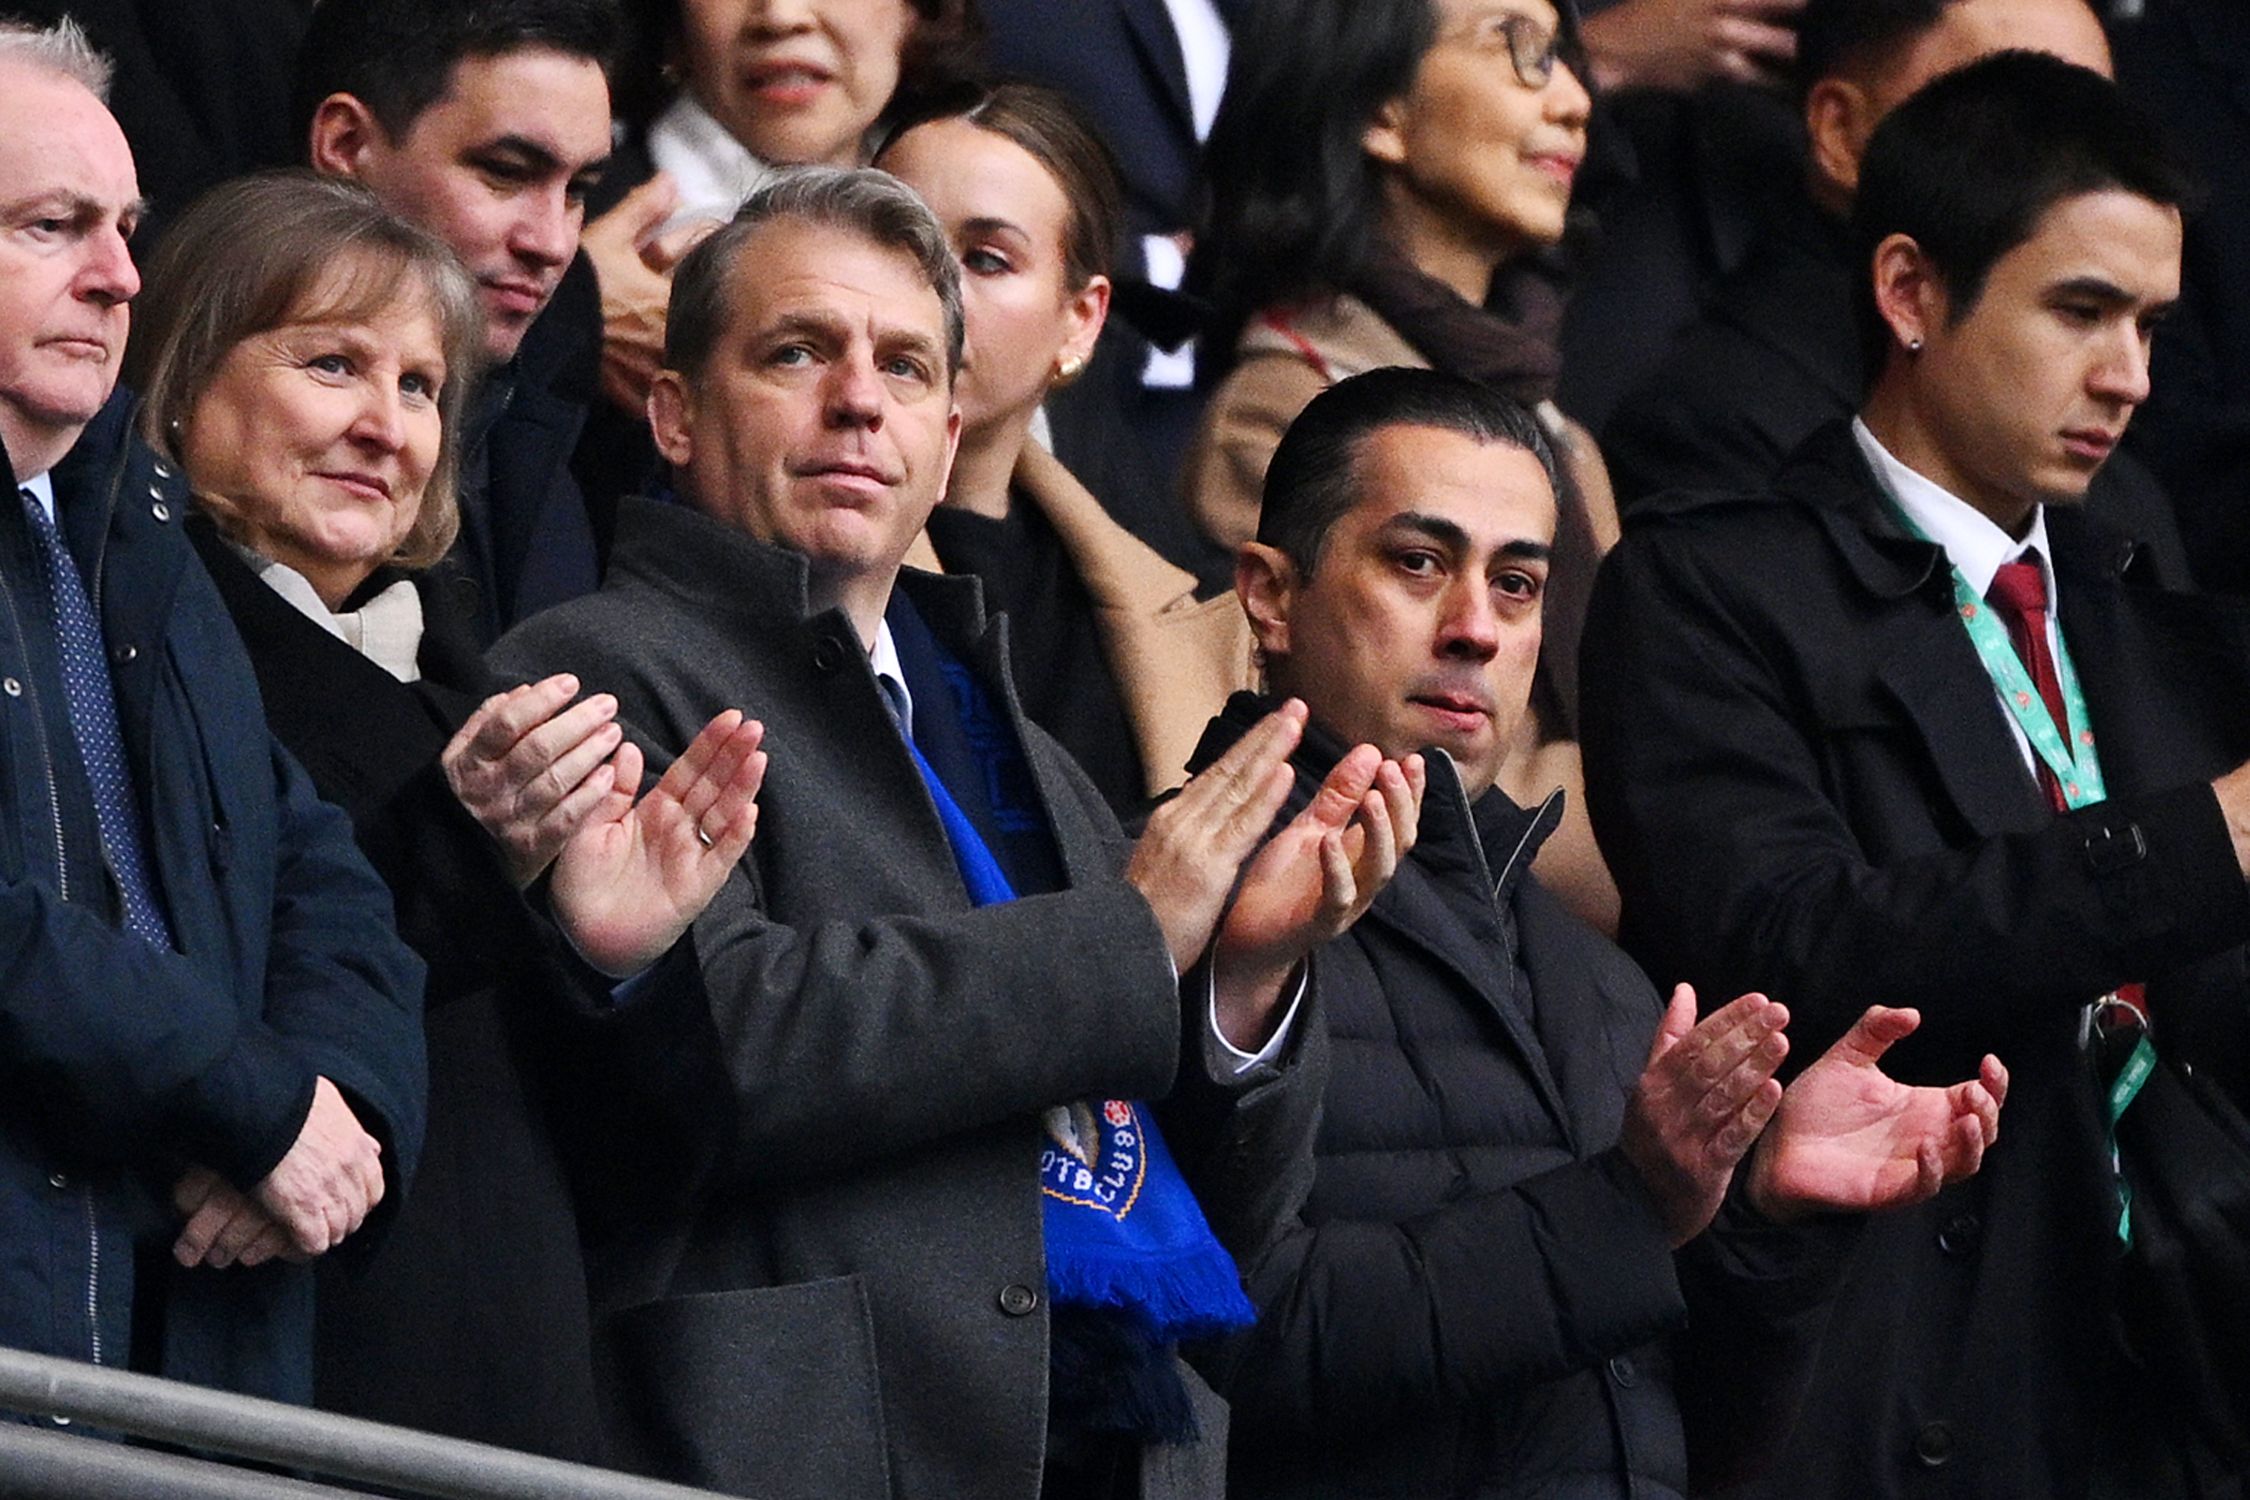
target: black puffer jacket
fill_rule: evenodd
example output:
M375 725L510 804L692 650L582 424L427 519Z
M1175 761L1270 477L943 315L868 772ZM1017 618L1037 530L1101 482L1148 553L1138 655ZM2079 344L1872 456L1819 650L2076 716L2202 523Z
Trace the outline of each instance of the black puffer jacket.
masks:
M1738 1222L1721 1243L1708 1234L1676 1266L1653 1202L1615 1144L1662 1007L1648 980L1620 951L1569 914L1527 873L1531 857L1559 817L1559 794L1531 812L1493 791L1470 804L1451 761L1433 753L1418 846L1354 931L1320 952L1315 970L1334 1050L1311 1191L1290 1234L1245 1272L1263 1318L1214 1363L1233 1410L1230 1493L1240 1496L1670 1497L1687 1491L1688 1465L1669 1337L1686 1318L1683 1278L1698 1301L1713 1286L1712 1332L1792 1339L1799 1320L1816 1317L1835 1249L1817 1240L1790 1246ZM1217 757L1271 705L1239 694L1207 733L1196 764ZM1721 1414L1732 1447L1787 1408L1754 1379L1734 1382L1757 1410ZM1343 749L1313 728L1297 755L1300 805Z

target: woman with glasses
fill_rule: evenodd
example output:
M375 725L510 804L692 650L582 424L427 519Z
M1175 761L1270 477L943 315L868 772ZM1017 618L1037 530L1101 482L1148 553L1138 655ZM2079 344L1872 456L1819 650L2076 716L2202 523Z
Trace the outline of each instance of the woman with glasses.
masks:
M1573 179L1585 152L1590 99L1570 61L1576 51L1576 14L1547 0L1269 0L1253 10L1237 37L1225 99L1206 146L1207 214L1189 269L1189 288L1208 300L1213 314L1205 348L1230 352L1184 473L1185 499L1200 528L1228 549L1254 536L1265 468L1287 424L1326 385L1376 366L1432 366L1485 381L1536 407L1565 462L1540 674L1501 788L1534 805L1559 784L1569 792L1563 826L1540 854L1539 874L1581 917L1614 931L1617 899L1584 817L1575 733L1577 643L1596 564L1619 530L1606 472L1591 439L1553 406L1563 295L1552 252L1565 236Z

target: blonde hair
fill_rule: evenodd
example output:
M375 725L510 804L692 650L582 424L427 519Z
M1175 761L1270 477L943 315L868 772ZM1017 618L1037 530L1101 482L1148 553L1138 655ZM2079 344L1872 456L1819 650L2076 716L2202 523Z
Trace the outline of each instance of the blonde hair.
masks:
M406 296L425 294L437 319L446 372L439 398L441 445L415 521L388 562L408 569L428 568L447 553L460 528L457 489L461 420L484 363L483 314L471 279L442 241L390 213L359 185L295 169L254 174L223 184L198 199L167 230L146 272L146 290L135 302L136 329L128 348L126 380L141 392L143 438L177 464L179 435L227 355L245 339L308 315L347 320L376 318ZM223 533L240 537L243 517L224 497L198 496ZM338 289L316 310L307 304L330 285Z

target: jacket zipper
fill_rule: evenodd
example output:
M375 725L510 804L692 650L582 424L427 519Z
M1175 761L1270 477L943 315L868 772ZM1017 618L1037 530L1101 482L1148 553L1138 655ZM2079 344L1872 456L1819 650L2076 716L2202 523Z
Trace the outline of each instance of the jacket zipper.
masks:
M128 440L108 487L107 502L92 572L89 604L97 631L102 631L102 602L106 572L106 554L125 477L131 466L132 445ZM86 1296L92 1364L102 1364L102 1342L99 1315L99 1283L101 1264L98 1220L92 1182L83 1186L88 1242L88 1268ZM58 846L62 843L58 808L55 815ZM50 796L54 796L50 763ZM118 893L119 907L122 911L122 892ZM106 869L109 859L105 849L104 860Z
M67 848L60 816L59 793L36 683L27 671L24 684L33 718L33 736L39 748L54 840L59 896L67 904L71 896ZM98 1215L93 1184L83 1183L80 1190L87 1231L88 1262L85 1301L88 1323L90 1362L96 1365L102 1364L102 1342L99 1318L99 1286L101 1262ZM124 474L123 466L111 478L101 544L97 554L92 600L95 619L99 622L102 579L108 536ZM4 576L0 574L0 601L5 603L20 654L28 661L13 593Z
M91 1364L102 1364L102 1342L99 1315L98 1287L100 1270L99 1233L93 1185L88 1183L82 1185L89 1254L86 1296L86 1309L89 1321Z

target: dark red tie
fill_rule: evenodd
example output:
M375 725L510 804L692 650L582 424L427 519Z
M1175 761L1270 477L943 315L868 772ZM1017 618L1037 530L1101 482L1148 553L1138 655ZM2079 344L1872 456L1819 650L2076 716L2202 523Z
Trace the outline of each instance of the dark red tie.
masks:
M2007 626L2016 651L2038 691L2066 747L2071 733L2047 628L2049 606L2044 575L2034 550L2018 561L2000 565L1986 597ZM2056 812L2068 811L2068 802L2054 772L2034 748L2033 755L2040 784ZM2142 984L2123 984L2116 993L2147 1017L2147 1004Z
M2049 643L2047 620L2049 604L2037 552L2027 552L2022 560L2001 564L1986 597L2005 623L2018 656L2046 706L2060 738L2067 746L2070 733L2059 678ZM2033 758L2041 788L2056 811L2067 811L2068 804L2054 772L2034 748Z

